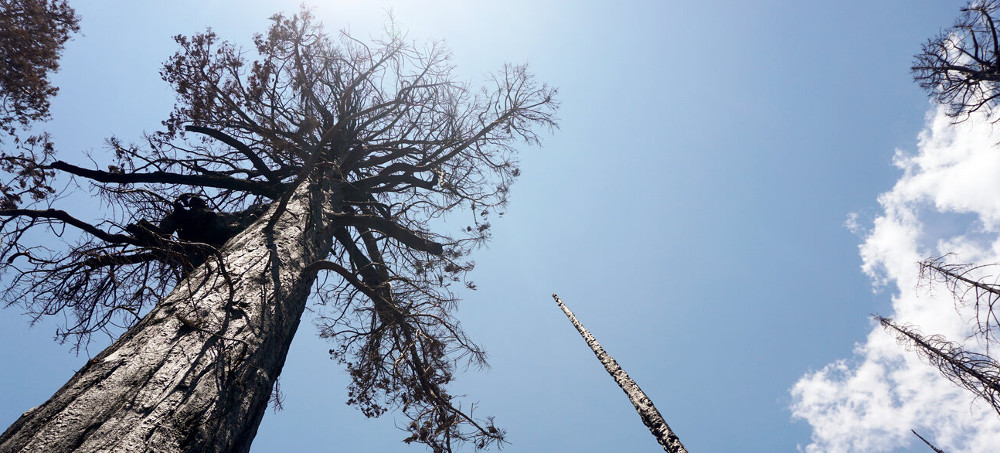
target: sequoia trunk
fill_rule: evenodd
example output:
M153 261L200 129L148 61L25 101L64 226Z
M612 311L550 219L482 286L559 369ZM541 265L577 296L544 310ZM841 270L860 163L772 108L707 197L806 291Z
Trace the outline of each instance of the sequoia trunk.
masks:
M228 242L217 258L211 258L182 282L144 318L80 370L44 404L26 412L0 436L0 452L130 451L183 452L248 452L306 304L314 273L303 271L312 262L324 258L330 249L332 233L329 214L331 186L315 182L299 186L271 232L264 227L274 208L259 221Z
M553 298L590 347L612 377L629 398L646 426L665 450L669 453L687 453L686 449L658 411L651 401L639 387L617 363L612 356L605 351L590 332L581 323L557 295L553 294Z

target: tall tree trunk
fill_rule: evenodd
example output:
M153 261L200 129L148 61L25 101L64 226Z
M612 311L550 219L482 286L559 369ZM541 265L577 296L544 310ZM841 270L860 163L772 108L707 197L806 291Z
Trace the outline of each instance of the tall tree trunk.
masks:
M635 408L646 426L667 452L672 453L687 453L686 449L682 444L677 436L670 428L652 402L639 387L617 363L610 354L605 351L590 332L582 325L571 311L555 293L553 298L593 351L602 364L619 386L624 391Z
M271 233L263 227L275 209L229 242L217 258L209 258L132 328L82 368L44 404L26 412L0 436L1 452L140 452L247 452L251 445L306 304L314 274L302 271L311 263L325 257L331 246L332 230L327 214L332 191L328 184L303 183L294 194Z

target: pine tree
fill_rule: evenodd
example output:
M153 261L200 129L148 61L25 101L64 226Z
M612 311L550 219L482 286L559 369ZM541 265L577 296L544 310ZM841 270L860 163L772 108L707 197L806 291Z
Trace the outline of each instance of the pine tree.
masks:
M0 451L248 451L307 304L317 311L322 336L334 343L330 352L351 373L350 402L370 417L397 409L409 418L407 442L422 442L436 451L450 451L454 443L468 441L478 448L503 442L504 430L465 411L446 389L458 363L483 363L484 352L467 338L452 313L457 301L449 286L462 283L472 264L467 255L489 238L489 217L504 208L509 187L518 174L515 144L538 142L537 127L554 127L555 90L537 83L523 66L506 65L477 92L454 80L448 51L442 46L412 44L390 28L386 37L368 44L345 33L330 37L306 9L294 16L276 15L266 33L255 36L252 50L221 40L211 31L175 39L181 49L167 61L160 75L176 90L177 104L161 130L137 145L110 139L113 161L105 168L87 168L57 159L50 148L5 155L4 209L0 209L0 269L10 284L0 296L38 316L58 314L69 320L58 333L61 338L84 346L93 334L127 326L127 331L79 370L50 400L26 413L0 436ZM67 176L90 183L107 208L99 222L88 221L58 206L60 200L47 195L56 179ZM468 211L470 222L451 234L441 233L443 214ZM20 186L42 195L26 200L15 195Z

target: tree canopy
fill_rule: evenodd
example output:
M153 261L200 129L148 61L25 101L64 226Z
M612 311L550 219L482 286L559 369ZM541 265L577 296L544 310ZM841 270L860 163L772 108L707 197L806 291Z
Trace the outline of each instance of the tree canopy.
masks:
M60 56L64 46L71 34L79 30L78 20L73 9L69 7L65 0L0 0L0 57L0 123L4 133L14 135L18 126L26 126L35 121L46 119L49 114L49 100L59 90L49 82L49 75L58 69Z
M11 149L0 156L0 170L11 172L23 172L20 176L21 185L6 185L0 188L0 207L11 207L25 196L37 200L50 193L42 182L43 176L40 170L20 164L24 160L37 160L36 154L52 153L52 145L46 133L24 134L32 125L49 118L50 99L59 89L50 83L49 76L58 69L61 53L71 34L79 31L79 18L65 0L0 0L0 144L5 144Z

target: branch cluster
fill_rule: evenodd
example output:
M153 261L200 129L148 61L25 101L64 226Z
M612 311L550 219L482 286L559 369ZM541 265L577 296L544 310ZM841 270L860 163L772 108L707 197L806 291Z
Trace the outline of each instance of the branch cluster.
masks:
M962 14L951 29L929 40L915 58L912 68L915 80L941 104L947 106L949 114L955 118L982 110L988 113L992 112L1000 98L998 87L1000 83L1000 45L995 18L1000 7L1000 0L976 1L962 10Z
M50 100L59 90L47 78L59 68L59 58L66 42L72 34L79 31L78 17L65 0L0 0L0 144L4 143L6 135L13 139L6 142L9 149L0 149L0 171L12 176L7 180L0 182L0 208L11 208L25 200L38 201L54 193L46 180L52 174L35 164L51 157L54 148L47 133L39 133L25 136L18 134L35 123L49 118Z
M48 119L50 99L59 89L51 85L48 76L59 68L58 60L65 44L71 34L79 31L78 18L65 0L0 0L0 132L14 136L18 126L24 127L33 122Z

